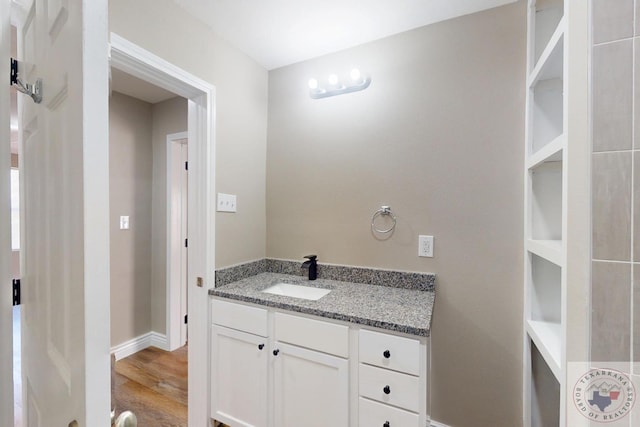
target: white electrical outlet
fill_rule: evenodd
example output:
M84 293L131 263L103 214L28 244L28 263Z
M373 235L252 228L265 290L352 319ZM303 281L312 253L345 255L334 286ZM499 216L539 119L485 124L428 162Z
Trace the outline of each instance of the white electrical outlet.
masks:
M225 194L223 193L218 193L217 198L217 211L222 212L237 212L236 205L236 195Z
M419 235L419 239L418 256L421 257L433 257L434 247L434 240L433 236Z
M129 229L129 216L120 216L120 228L121 230L125 230Z

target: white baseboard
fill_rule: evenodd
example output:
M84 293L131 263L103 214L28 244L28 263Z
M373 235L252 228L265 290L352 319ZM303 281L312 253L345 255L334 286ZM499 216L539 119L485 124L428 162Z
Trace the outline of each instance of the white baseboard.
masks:
M168 346L166 335L151 331L147 333L125 342L117 345L111 348L111 352L115 357L116 361L136 353L151 346L166 350Z
M431 420L431 427L451 427L447 425L446 425L442 423L436 422L438 421Z

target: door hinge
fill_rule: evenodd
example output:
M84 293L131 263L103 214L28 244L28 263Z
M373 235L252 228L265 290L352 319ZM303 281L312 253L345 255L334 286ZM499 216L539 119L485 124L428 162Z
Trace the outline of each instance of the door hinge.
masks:
M184 244L187 249L188 246L188 239L185 239L185 243Z
M188 315L185 315L184 318L184 324L188 324Z
M188 170L188 161L185 161L185 170L189 171Z
M20 279L13 279L12 284L13 282L13 306L20 305L21 303L21 283Z

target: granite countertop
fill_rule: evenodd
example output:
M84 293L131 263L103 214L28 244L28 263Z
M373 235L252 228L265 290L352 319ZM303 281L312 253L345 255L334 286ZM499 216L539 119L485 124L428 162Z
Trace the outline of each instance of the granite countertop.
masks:
M209 295L272 307L375 327L408 334L426 337L430 336L431 321L435 295L434 291L407 289L323 279L311 281L301 276L273 273L262 273L210 290ZM331 289L331 293L316 301L270 294L261 291L276 283L289 283Z

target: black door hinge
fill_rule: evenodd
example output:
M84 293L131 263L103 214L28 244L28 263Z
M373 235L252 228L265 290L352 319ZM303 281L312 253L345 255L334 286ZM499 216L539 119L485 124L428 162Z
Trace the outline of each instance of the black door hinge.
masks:
M12 86L18 82L18 61L13 58L10 58L10 86Z
M185 239L185 243L184 244L187 249L188 246L188 239Z
M13 279L12 284L13 282L13 306L20 305L21 303L21 288L20 283L21 283L20 279Z
M185 170L189 171L188 170L188 161L185 161Z
M188 315L185 315L184 318L184 324L187 324L188 322Z

